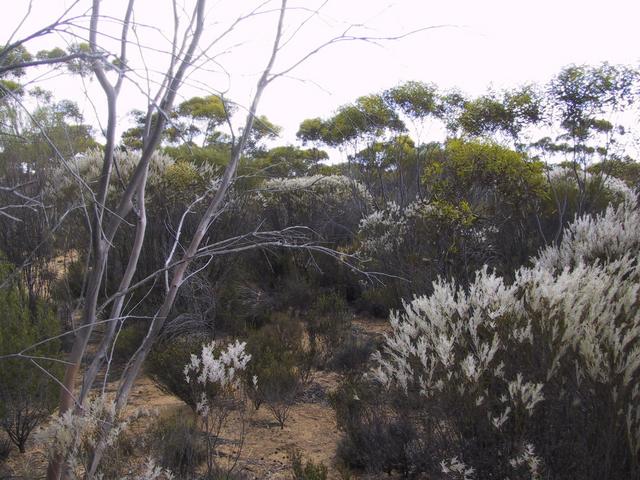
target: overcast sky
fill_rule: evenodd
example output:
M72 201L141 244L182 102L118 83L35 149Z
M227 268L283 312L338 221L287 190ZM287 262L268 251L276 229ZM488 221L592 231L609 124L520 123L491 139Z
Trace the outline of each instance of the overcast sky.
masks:
M317 17L307 23L286 48L275 69L284 68L308 51L353 23L364 25L356 32L374 36L392 36L424 27L446 25L410 36L402 40L379 44L355 43L334 45L308 60L289 77L281 79L266 91L259 111L284 128L283 141L293 143L298 125L304 118L330 115L339 106L365 94L374 93L408 80L433 82L445 89L456 87L470 94L480 94L490 87L501 88L528 82L545 82L566 64L597 63L604 61L637 65L640 59L640 30L637 23L640 16L640 2L632 0L450 0L446 1L412 0L329 0ZM194 73L189 79L189 86L182 91L183 98L224 90L240 104L247 105L274 32L276 16L265 14L245 23L230 37L211 51L219 64L210 70ZM150 26L137 29L146 46L145 58L148 68L162 70L164 58L154 48L162 50L171 31L169 0L137 0L136 21ZM99 117L104 111L102 97L95 81L87 84L90 99L83 98L81 85L74 79L56 76L43 82L43 87L53 90L57 98L75 98L90 119L96 107ZM207 21L207 40L215 37L237 14L250 9L254 2L210 0ZM69 0L33 0L31 14L16 36L21 37L46 24L73 2ZM11 8L3 8L0 27L6 41L27 11L28 0L3 0ZM138 84L125 90L120 108L121 126L126 127L128 110L146 106ZM65 37L54 35L27 48L33 51L64 45ZM293 9L285 32L290 35L309 12ZM121 18L122 0L105 0L105 13ZM317 7L322 1L290 1L292 7ZM76 12L82 12L90 2L85 0Z

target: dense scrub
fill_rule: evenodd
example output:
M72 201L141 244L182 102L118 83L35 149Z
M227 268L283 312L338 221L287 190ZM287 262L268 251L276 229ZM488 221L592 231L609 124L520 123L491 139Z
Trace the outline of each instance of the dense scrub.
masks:
M433 294L417 297L391 318L393 331L375 358L371 381L387 390L386 409L403 400L405 409L390 414L393 423L411 417L402 455L382 465L360 465L376 470L397 469L409 476L424 472L440 472L451 478L530 478L636 478L639 474L640 416L638 392L640 355L640 303L637 295L640 284L640 211L632 194L628 200L597 215L580 217L566 229L562 243L543 249L530 266L520 268L510 283L485 268L480 270L467 288L442 280L434 284ZM342 400L338 412L357 412L357 421L343 415L341 423L348 435L343 448L356 448L360 452L390 452L383 441L392 441L397 428L380 432L380 427L367 421L366 409L382 409L356 390L361 406L351 407ZM363 444L358 442L360 429L371 437Z
M125 133L113 158L117 171L106 186L103 205L98 205L91 189L103 178L104 147L97 144L74 103L56 102L42 91L28 94L39 103L36 120L21 125L21 135L0 135L0 175L11 185L0 193L0 358L0 422L9 440L0 437L0 460L11 443L24 452L29 434L54 411L62 351L78 338L77 317L90 295L95 293L95 337L112 328L116 335L106 346L102 373L119 371L138 353L172 284L169 273L188 261L189 268L145 362L146 373L166 393L176 396L191 409L192 417L158 419L149 431L150 472L169 470L184 478L241 478L233 461L219 453L225 422L245 422L248 409L268 409L280 430L288 427L291 410L312 386L314 370L338 371L344 383L328 396L344 438L336 452L345 470L439 478L638 478L640 439L640 361L638 164L623 149L624 126L613 121L637 102L638 72L605 64L598 67L567 67L543 88L527 87L470 98L415 81L359 98L328 117L303 120L297 137L312 148L266 145L277 137L278 127L262 116L251 131L233 184L192 258L185 259L186 239L194 237L207 204L217 193L235 143L222 130L237 107L220 96L194 97L178 105L149 164L142 203L128 214L110 242L99 290L87 291L95 260L94 235L87 212L97 207L113 210L142 158L144 115L135 114L136 125ZM52 450L79 476L90 466L98 436L107 437L110 460L100 468L105 477L121 475L134 448L123 432L130 425L107 397L88 395L85 406L50 423ZM353 316L391 318L391 332L382 342L352 328ZM327 478L326 467L290 453L295 479ZM146 228L130 289L119 291L142 222ZM424 143L412 137L413 130L431 123L442 126L447 138ZM15 190L44 203L14 212ZM20 105L0 95L0 118L13 119ZM52 162L52 140L64 144L65 166ZM329 156L320 146L338 149L346 162L324 165ZM103 425L113 426L112 436L104 436ZM543 131L552 136L532 140Z

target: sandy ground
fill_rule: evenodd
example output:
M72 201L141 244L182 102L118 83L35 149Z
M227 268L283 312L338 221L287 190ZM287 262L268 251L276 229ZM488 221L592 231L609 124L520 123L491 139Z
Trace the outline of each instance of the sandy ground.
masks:
M301 401L293 406L283 429L277 424L269 411L263 406L256 412L250 407L247 411L246 432L245 441L235 471L241 471L256 479L292 479L289 454L293 448L300 450L304 459L323 463L329 467L331 479L340 479L338 473L333 466L336 445L340 438L340 434L336 428L334 412L325 399L313 399L313 401ZM191 415L190 410L178 399L159 390L150 379L143 377L137 383L130 400L128 410L133 411L141 407L156 411L158 415L170 415L174 413ZM27 452L22 455L14 450L4 468L0 467L0 479L30 479L43 478L46 465L45 454L42 447L31 442ZM223 432L223 454L231 455L237 452L240 422L232 417L228 423L233 426ZM338 379L336 374L315 371L311 383L314 392L327 391L337 385ZM154 420L146 418L134 425L134 432L144 428ZM109 383L107 391L112 391L116 386Z
M289 455L293 447L302 451L303 459L324 463L330 470L329 478L337 479L341 478L334 467L336 446L341 436L336 427L335 413L324 398L316 398L311 401L299 401L293 406L282 430L265 406L256 411L251 407L247 409L246 436L236 469L244 472L257 479L292 479ZM148 378L142 378L138 383L130 401L130 408L144 407L158 409L161 414L170 414L174 412L184 412L185 416L191 414L181 401L160 391ZM338 374L327 372L315 372L309 384L314 393L323 391L327 393L338 386L339 378ZM240 421L235 417L228 422L232 427L224 431L223 436L225 445L221 450L230 456L235 455L240 436L239 429Z
M336 466L335 451L341 435L336 426L335 415L327 400L327 394L336 388L340 381L340 375L331 372L319 371L314 373L306 392L293 407L283 429L277 424L272 415L263 405L257 412L248 407L245 441L236 468L256 479L292 479L289 454L294 447L302 453L303 459L325 464L329 470L329 479L337 480L342 478ZM156 411L158 415L170 415L176 412L190 416L190 410L178 399L159 390L149 378L143 376L137 382L129 402L129 412L142 407ZM27 453L23 455L14 450L4 467L0 467L0 480L44 478L46 460L43 448L31 442ZM353 323L354 331L376 337L380 337L389 330L388 323L369 319L356 319ZM232 420L228 423L234 426L223 432L224 441L223 452L230 456L237 452L240 422ZM135 434L142 433L154 419L142 419L139 425L133 427ZM114 392L116 385L114 381L107 384L107 392Z

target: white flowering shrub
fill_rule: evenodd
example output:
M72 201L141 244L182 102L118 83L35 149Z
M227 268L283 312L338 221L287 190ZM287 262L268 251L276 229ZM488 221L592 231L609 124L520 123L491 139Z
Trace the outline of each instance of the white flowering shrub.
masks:
M354 196L358 197L368 204L372 203L372 196L362 184L343 175L319 175L285 178L275 178L267 180L264 185L264 201L268 202L270 194L279 193L291 193L296 192L300 193L311 192L315 195L328 195L349 198Z
M184 368L185 381L201 391L200 400L196 405L196 412L203 417L207 417L210 412L211 403L216 400L215 397L231 393L240 388L241 384L240 376L247 366L251 356L245 352L246 343L237 341L233 344L229 344L226 350L222 350L217 355L215 342L203 345L200 357L192 353L190 361ZM210 383L217 388L214 394L208 394L206 388Z
M284 228L296 225L303 225L309 227L329 241L345 244L349 242L362 214L370 209L373 201L367 189L360 183L342 175L315 175L310 176L287 178L275 178L267 180L256 195L266 217L274 228Z
M66 166L62 165L54 172L51 183L53 188L58 188L74 185L80 180L91 186L95 186L102 174L103 158L103 152L96 149L75 156L67 162ZM157 151L152 157L149 165L148 182L149 186L159 186L167 177L185 175L204 181L214 182L217 178L216 170L210 165L197 166L184 162L177 162L169 156ZM111 191L118 191L131 177L140 160L140 151L115 150L114 155L114 170L110 187ZM189 165L188 170L176 171L176 165Z
M600 173L593 173L579 169L576 171L565 166L555 165L548 168L547 175L547 180L552 187L557 188L576 188L578 181L583 182L585 190L593 192L594 190L603 189L608 193L610 197L627 202L636 202L636 196L633 190L629 187L625 181L617 177Z
M357 237L358 256L368 260L367 267L374 271L380 271L399 277L399 282L388 278L386 290L366 291L363 300L365 309L374 314L384 306L384 317L388 315L388 309L400 307L399 298L408 298L415 289L426 290L437 277L466 277L468 272L475 265L481 265L476 258L480 243L475 216L467 202L461 201L455 204L437 200L416 200L403 208L392 202L360 220Z
M113 427L109 429L106 441L107 449L114 448L121 436L133 422L142 417L148 416L152 413L144 409L138 409L133 413L125 418L116 418L115 402L105 396L99 396L89 400L80 414L73 409L68 410L64 415L53 417L51 423L36 433L36 438L39 443L46 447L46 451L52 458L59 455L65 463L71 479L77 479L84 478L84 473L88 470L97 441L103 433L103 428L107 422ZM118 468L118 465L109 465L108 461L101 464L101 469L112 468ZM105 472L98 471L96 475L101 479Z
M216 474L221 474L221 478L228 478L237 463L237 457L230 459L230 464L225 467L221 464L217 451L221 438L221 434L226 426L232 412L239 413L240 421L244 421L244 407L246 403L246 396L242 390L242 375L251 360L251 355L245 352L246 343L237 341L228 344L227 348L222 350L217 349L215 343L203 344L199 355L192 354L189 362L183 367L184 378L187 384L191 385L195 392L199 392L199 400L196 405L196 411L200 418L205 435L207 452L207 478L213 478ZM240 438L240 445L244 443L244 438ZM236 453L240 454L241 448Z
M598 259L605 261L620 257L626 253L640 251L640 213L635 196L628 191L629 195L625 201L617 206L609 205L604 212L596 215L585 215L577 219L564 230L562 243L557 247L544 249L538 256L537 263L548 269L562 269L586 262L591 263Z
M566 230L562 244L544 249L530 267L521 267L510 284L484 267L466 289L452 282L436 281L432 295L417 297L391 316L392 331L387 337L382 351L375 354L372 377L389 391L398 391L404 396L415 399L414 408L419 412L421 435L431 454L439 455L440 471L450 478L638 478L640 444L640 220L636 199L631 198L597 216L577 218ZM433 464L423 468L437 470Z
M407 233L407 219L405 214L395 202L389 202L384 210L377 210L360 220L359 225L358 234L360 238L360 249L361 253L369 256L373 256L393 252L402 244Z

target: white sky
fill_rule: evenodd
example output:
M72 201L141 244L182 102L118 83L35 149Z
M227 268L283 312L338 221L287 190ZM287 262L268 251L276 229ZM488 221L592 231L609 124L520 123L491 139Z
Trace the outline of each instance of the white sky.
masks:
M640 40L640 2L632 0L451 0L438 2L425 0L330 0L317 18L307 24L285 49L276 67L281 68L352 23L364 24L366 29L357 30L375 36L395 35L423 27L446 24L451 26L419 33L399 41L384 43L380 46L361 43L338 44L322 51L292 73L293 78L280 79L266 90L259 112L284 129L281 141L294 142L299 123L305 118L330 115L342 104L353 101L358 96L376 92L408 80L432 82L444 89L456 87L469 94L480 94L492 86L497 89L527 82L545 82L567 64L601 62L638 64ZM259 72L266 61L267 50L275 28L275 14L266 14L247 22L222 45L217 45L211 52L217 57L230 76L208 71L195 72L181 93L183 98L226 90L231 98L246 106ZM166 43L158 31L171 36L170 0L137 0L136 21L159 29L139 28L137 32L145 45L161 49ZM258 2L209 0L206 38L213 38L237 13L249 10ZM46 24L73 2L69 0L33 0L32 12L16 36L21 37ZM72 98L81 105L90 122L93 115L93 106L82 93L83 87L76 78L58 76L42 83L41 87L53 90L57 98ZM0 19L0 41L5 42L27 12L28 0L1 0L6 4ZM121 130L127 127L127 112L134 108L145 108L145 97L132 85L123 92L119 111ZM99 117L105 111L103 97L94 80L86 85ZM64 45L64 36L52 35L42 42L27 45L30 51ZM123 0L103 0L105 13L121 17ZM149 68L162 70L164 56L147 50L145 56ZM290 34L307 12L292 10L286 32ZM291 6L317 7L323 2L315 0L290 1ZM83 0L79 12L88 7L91 1ZM189 5L190 0L178 0Z

